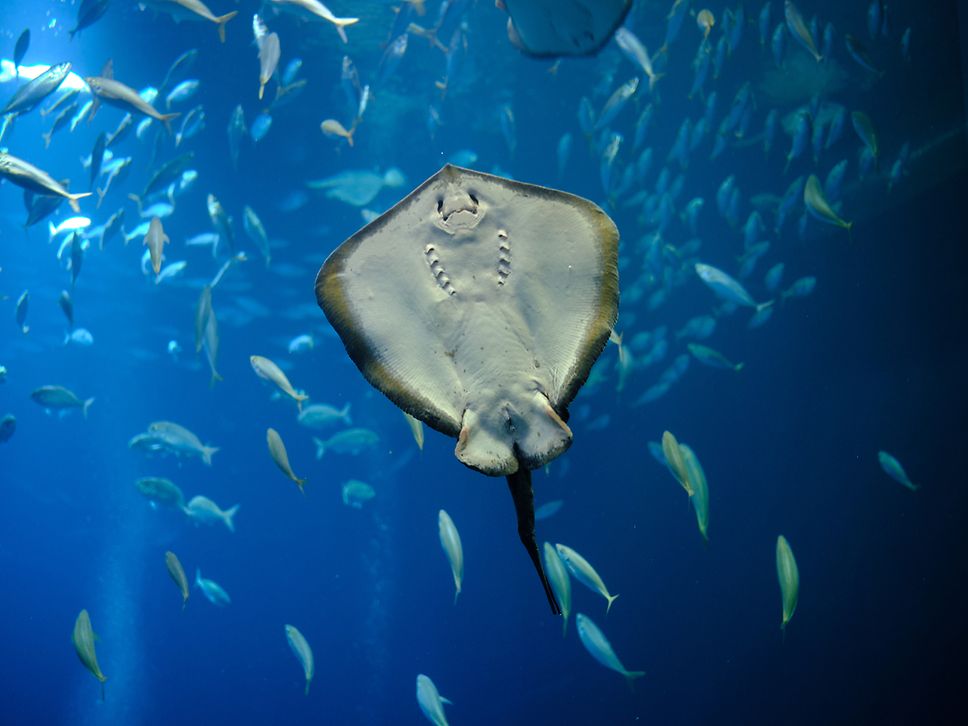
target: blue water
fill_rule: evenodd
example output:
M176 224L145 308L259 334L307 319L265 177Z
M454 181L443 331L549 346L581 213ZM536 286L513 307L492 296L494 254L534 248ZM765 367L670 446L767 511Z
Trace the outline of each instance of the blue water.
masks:
M198 47L199 94L181 110L203 103L207 127L187 143L200 177L165 221L168 261L187 260L185 276L162 286L140 272L141 240L88 249L73 294L76 324L93 332L93 347L61 344L67 326L56 299L71 280L42 224L25 231L21 189L0 184L0 352L0 415L14 414L17 432L0 447L0 644L0 722L7 724L334 723L423 724L414 694L418 672L434 678L452 724L925 723L960 707L966 641L963 452L966 433L964 191L966 187L964 3L891 2L889 35L870 39L865 5L802 0L800 9L837 27L832 64L841 71L822 99L865 111L876 124L883 156L879 172L858 178L859 141L849 125L835 148L782 169L790 138L781 132L771 153L737 142L711 162L709 135L684 168L665 160L683 118L702 114L702 100L687 100L700 32L687 16L651 100L644 86L609 127L624 136L612 183L633 160L634 121L650 99L655 105L652 171L610 202L600 180L600 152L579 131L577 108L585 95L596 109L636 71L612 43L593 58L552 61L526 58L506 41L504 13L483 1L465 8L467 57L443 99L433 83L445 75L445 55L415 35L395 71L377 84L380 57L394 18L389 3L331 3L334 14L359 16L344 47L332 27L264 14L281 39L282 65L299 56L307 88L294 102L275 110L266 138L243 145L237 174L231 167L225 127L240 102L249 124L269 103L257 101L258 67L250 27L257 2L212 2L215 13L238 9L223 46L207 23L182 23L115 2L101 21L68 41L77 3L9 3L0 26L0 56L8 58L23 27L33 32L25 64L71 60L79 76L95 75L113 57L116 78L138 89L160 82L175 56ZM669 349L663 361L632 371L619 393L615 346L603 352L597 377L571 406L574 443L565 456L534 476L537 503L562 499L562 511L538 525L538 540L572 545L593 563L618 599L606 618L603 599L573 581L573 608L597 622L628 669L647 671L633 690L585 652L571 621L565 639L519 543L506 484L466 469L453 457L453 441L430 430L420 453L397 409L363 380L314 301L314 275L329 253L364 223L358 209L313 192L300 210L283 211L287 195L340 170L400 168L408 182L382 191L369 208L383 212L462 148L477 152L474 168L579 194L603 205L621 230L622 292L644 285L644 248L655 225L624 203L643 187L652 193L661 167L685 178L675 209L703 196L697 258L736 274L743 236L716 211L716 188L733 173L742 192L741 224L757 194L781 195L796 175L825 174L842 157L850 160L841 214L855 222L851 233L813 221L798 235L801 204L745 284L760 301L767 267L785 262L785 286L805 275L818 278L813 295L780 303L766 326L748 331L749 310L721 314L708 345L745 364L739 374L695 362L665 396L647 405L632 405L685 348L673 335L689 318L721 307L688 267L668 262L668 300L654 309L627 293L617 328L627 337L667 325ZM352 405L353 422L380 434L373 453L316 457L311 434L248 366L252 353L272 357L315 402ZM210 192L227 208L249 261L228 271L213 296L222 339L217 368L225 380L210 387L207 364L193 353L195 301L227 256L184 246L185 238L212 230L204 202ZM87 171L79 166L100 131L113 131L124 113L102 106L91 123L57 133L46 151L40 136L54 120L34 112L18 120L2 142L10 152L88 191ZM810 99L795 89L783 100L763 86L775 63L754 27L762 3L747 3L743 42L705 89L719 93L716 126L742 84L750 80L756 100L749 135L757 135L770 108L787 114ZM647 449L666 429L691 445L706 471L710 495L709 543L704 543L687 496ZM133 485L142 476L168 476L186 493L240 506L234 535L221 526L196 526L179 512L151 507ZM176 420L219 449L209 469L197 459L146 458L127 442L155 420ZM124 205L129 232L138 218L127 192L140 192L150 172L155 127L140 141L130 135L114 151L135 158L130 176L96 209L93 197L80 204L97 225ZM349 54L374 93L351 147L319 133L324 117L348 121L339 80L342 54ZM217 609L195 588L185 609L163 566L166 549L228 590L232 605ZM773 547L780 533L792 544L802 580L797 611L783 636ZM69 634L82 607L91 613L107 697L74 655ZM463 541L466 574L458 603L436 528L440 508L451 513ZM51 383L95 399L88 416L48 414L30 399L31 390ZM669 2L636 2L626 25L653 51L661 44ZM269 425L283 435L294 470L309 479L304 497L277 470L264 446ZM313 647L317 669L309 694L282 627L295 624ZM258 211L274 243L269 268L241 229L244 204ZM360 511L343 506L339 488L348 478L371 482L377 497ZM876 459L881 448L895 454L921 489L912 493L884 475ZM861 38L884 73L875 78L846 56L843 34ZM904 177L888 193L886 175L905 141L913 151ZM565 175L558 178L555 148L566 131L575 136ZM16 299L30 290L29 334L14 323ZM675 247L693 237L676 215L662 241ZM306 332L316 339L312 352L288 354L287 341ZM506 103L515 118L513 155L498 116ZM898 40L912 27L911 62L902 61ZM432 103L443 122L431 135L426 118ZM162 136L158 161L180 153ZM787 35L787 57L810 69ZM431 25L439 4L428 1L424 24ZM170 339L185 350L176 360L165 350ZM727 4L707 3L720 22ZM3 103L17 84L0 84Z

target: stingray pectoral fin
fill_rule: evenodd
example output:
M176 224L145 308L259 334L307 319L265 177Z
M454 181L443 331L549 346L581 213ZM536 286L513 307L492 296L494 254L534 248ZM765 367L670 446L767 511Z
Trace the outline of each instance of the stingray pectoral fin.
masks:
M518 534L530 557L540 579L553 614L560 615L562 611L544 571L538 551L535 532L534 499L531 478L531 472L522 461L516 472L506 477L516 510Z
M571 445L572 433L570 429L554 410L546 396L540 392L535 392L531 400L526 403L527 409L515 424L515 440L517 456L529 470L540 468L564 452Z
M518 468L518 462L513 449L513 441L509 432L500 430L490 421L482 417L472 410L466 410L463 416L455 452L456 457L465 465L489 476L506 476L514 473Z

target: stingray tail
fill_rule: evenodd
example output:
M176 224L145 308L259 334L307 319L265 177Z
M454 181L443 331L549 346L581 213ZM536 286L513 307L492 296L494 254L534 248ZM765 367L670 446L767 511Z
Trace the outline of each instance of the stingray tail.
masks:
M553 591L542 566L536 542L535 532L534 499L531 478L531 471L521 462L516 472L506 477L515 506L517 516L518 534L530 557L540 579L553 614L561 616L561 610Z

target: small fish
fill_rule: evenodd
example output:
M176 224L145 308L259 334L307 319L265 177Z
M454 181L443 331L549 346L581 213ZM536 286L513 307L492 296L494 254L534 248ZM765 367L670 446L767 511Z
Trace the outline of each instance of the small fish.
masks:
M19 76L19 68L29 48L31 35L29 28L22 31L17 40L14 48L13 61L15 75Z
M3 116L29 113L59 88L70 72L72 65L69 61L50 66L48 69L23 85L18 89L0 112Z
M197 92L200 86L200 82L196 79L189 79L182 81L169 92L165 99L166 108L170 109L172 105L184 103L192 98Z
M567 568L554 547L546 541L543 546L543 556L546 575L561 609L563 621L563 638L566 634L568 621L572 603L570 578Z
M680 446L675 436L670 431L664 431L662 437L661 442L662 452L666 463L670 471L686 492L689 497L693 496L695 492L689 479L684 458L682 454Z
M92 333L85 328L79 328L68 333L65 333L64 342L63 340L64 345L72 344L83 347L89 347L93 345L94 341Z
M150 221L148 231L144 238L143 243L147 247L150 254L152 268L156 276L160 274L163 255L164 245L170 243L170 239L165 233L161 221L158 217L153 217Z
M17 300L15 311L15 318L18 326L23 334L27 334L31 328L26 322L27 316L29 309L29 290L24 290Z
M777 538L776 553L776 561L777 573L781 592L782 608L782 615L781 630L785 633L786 626L793 616L797 606L799 590L799 574L795 559L789 544L785 537L781 535Z
M795 4L790 0L785 0L784 7L785 18L787 27L792 37L802 45L818 63L822 62L823 58L817 49L814 37Z
M74 322L74 316L73 301L68 291L62 290L58 299L58 303L70 327L73 328Z
M860 111L853 111L851 115L852 124L857 134L872 155L876 163L879 159L879 151L878 138L871 119L864 113Z
M709 501L708 486L705 474L694 452L688 445L681 443L679 447L682 459L685 465L686 475L695 494L689 499L693 505L697 521L697 525L704 540L708 543L708 531Z
M334 119L326 119L321 123L320 127L323 133L328 136L345 139L350 147L354 146L353 135L355 128L348 130L338 121Z
M350 414L351 406L348 402L341 410L327 404L313 404L305 407L298 416L298 422L306 427L321 430L329 427L338 423L342 423L348 426L353 424Z
M258 355L251 355L250 360L251 367L257 376L274 384L285 394L297 402L298 411L302 411L302 403L310 398L306 394L295 390L285 374L272 360Z
M620 49L629 61L643 72L649 80L649 92L653 92L656 82L664 75L655 73L652 60L646 48L635 34L621 26L615 33L614 38Z
M629 671L620 662L607 638L594 622L582 613L577 613L576 618L576 624L581 642L592 657L602 665L624 676L630 683L645 675L645 671Z
M540 521L548 519L554 516L560 511L564 504L563 500L552 500L542 504L535 509L535 520Z
M196 569L195 585L200 589L208 601L219 607L223 607L231 604L231 599L227 592L217 582L201 577L200 569Z
M287 349L290 354L295 354L304 353L313 350L315 346L315 340L311 334L301 334L290 340L288 344Z
M199 54L198 49L191 49L181 54L172 64L169 68L163 81L159 87L159 92L163 92L173 82L183 74L187 74L194 66ZM172 1L170 0L161 0L164 1ZM173 1L178 2L178 0Z
M110 4L110 0L81 0L80 4L78 8L75 27L69 31L69 39L72 39L79 31L91 26L101 18L106 12Z
M701 363L710 367L731 370L735 372L741 371L744 367L744 363L734 363L730 361L718 351L703 345L696 343L688 343L687 348L694 358Z
M268 267L271 261L271 254L268 236L264 227L260 219L254 210L250 206L246 205L243 210L243 226L247 234L263 256L267 267Z
M27 162L11 155L4 151L0 151L0 177L5 178L12 183L36 194L58 196L67 199L71 207L76 213L81 212L77 200L90 196L90 192L72 194L61 184L55 180L47 173Z
M45 148L49 148L53 135L68 123L70 116L77 107L77 103L72 103L64 108L55 119L49 131L41 135L45 143Z
M900 462L892 455L884 451L878 451L878 460L881 467L888 476L912 491L917 491L920 487L911 481Z
M571 573L575 578L589 589L602 595L607 601L606 615L610 609L614 601L619 595L611 595L601 578L589 562L573 549L561 544L555 544L556 551Z
M439 539L450 566L455 587L454 604L456 605L462 587L463 569L463 554L461 540L457 529L453 521L447 512L441 508L438 517Z
M324 441L314 437L313 441L316 446L316 458L321 459L327 451L343 454L356 455L374 447L379 441L379 436L371 430L360 428L351 428L336 434Z
M234 517L237 513L240 505L235 505L227 510L222 510L209 498L200 495L192 498L183 510L188 517L197 523L210 524L221 522L228 528L230 532L235 532Z
M175 483L168 479L156 477L142 477L135 482L136 489L154 505L161 505L183 510L185 504L183 492Z
M304 486L306 479L298 477L293 471L289 462L288 456L285 445L277 431L270 427L266 433L269 452L274 462L283 473L298 486L301 492L305 493Z
M49 244L60 235L70 232L77 232L86 229L91 226L92 222L90 218L82 216L74 216L62 221L56 226L51 222L48 223L49 240Z
M184 141L192 138L204 129L205 115L202 105L198 105L191 109L184 117L175 138L175 143L176 149Z
M314 660L312 651L308 643L302 633L293 625L285 624L285 632L287 641L292 651L302 666L306 682L304 694L308 696L310 685L314 675Z
M376 493L372 486L364 482L353 479L344 483L342 487L342 500L345 505L355 509L362 509L363 505L374 498Z
M209 467L212 462L212 456L219 451L218 447L205 446L193 432L178 424L170 421L157 421L149 424L148 433L154 436L163 447L180 456L197 456Z
M0 443L4 443L10 440L16 431L16 419L11 413L0 417ZM0 366L0 384L4 381L6 371L5 367Z
M811 294L815 288L817 280L812 276L806 276L798 279L791 284L790 287L781 293L781 298L785 300L791 298L802 298Z
M844 220L837 214L826 199L821 183L816 175L810 175L804 188L803 201L808 211L817 219L826 223L846 229L850 233L853 223Z
M258 56L260 65L258 98L262 101L264 94L264 89L276 72L281 53L279 36L273 31L265 37L259 47L259 51Z
M606 102L593 128L596 131L608 126L611 122L625 106L630 99L634 96L639 84L639 78L633 78L617 88L612 94Z
M86 418L90 407L95 399L91 398L84 400L80 399L70 390L61 386L53 385L48 385L35 389L30 395L32 400L39 405L48 410L68 411L74 409L81 409L84 417Z
M225 31L225 25L238 14L238 11L233 11L221 16L215 16L202 0L139 0L139 5L143 10L147 5L158 11L168 13L176 22L181 19L196 20L203 20L215 23L220 42L224 43L226 38Z
M695 263L695 271L700 278L722 301L740 306L752 307L758 310L772 305L772 301L765 303L756 303L747 291L740 283L723 271L709 265L701 263Z
M237 105L230 117L227 133L230 151L230 156L233 168L237 170L242 141L248 133L246 127L243 109L241 105Z
M845 44L849 54L860 66L876 75L883 74L874 62L865 46L856 38L849 34L845 34Z
M166 567L171 578L178 587L183 599L183 610L187 603L190 593L187 577L183 568L177 556L172 551L165 551L165 561Z
M268 4L272 5L281 10L293 13L301 17L312 16L322 19L334 25L343 43L348 42L344 27L358 23L359 18L342 18L335 16L320 0L267 0Z
M442 704L451 704L450 700L441 696L434 682L427 676L423 674L418 674L416 682L416 696L418 704L422 712L429 722L435 726L449 726Z
M235 247L235 241L232 221L219 201L211 192L207 197L207 210L214 229L218 233L220 241L226 244L230 251L234 251Z
M89 76L84 79L88 85L95 101L94 107L91 112L92 117L96 112L98 105L103 102L129 112L144 115L162 123L170 135L172 132L171 121L181 115L180 113L161 114L134 89L114 79L111 60L107 62L101 76Z
M257 143L263 139L268 133L271 128L273 121L273 117L267 112L263 112L256 117L251 126L250 133L253 143Z
M102 672L97 660L94 642L96 638L87 609L82 609L76 619L72 635L72 642L81 662L95 677L99 681L101 689L101 700L104 701L104 684L108 678Z
M424 431L422 422L404 411L402 413L407 423L409 429L419 450L422 451L424 444Z
M203 287L196 305L195 320L195 352L198 353L202 350L205 334L205 330L209 320L213 316L212 299L212 288L207 285Z

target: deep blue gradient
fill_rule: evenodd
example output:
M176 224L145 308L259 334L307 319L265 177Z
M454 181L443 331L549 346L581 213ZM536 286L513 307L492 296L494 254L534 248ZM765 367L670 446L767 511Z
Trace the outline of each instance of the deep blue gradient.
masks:
M654 404L631 406L685 347L673 334L692 316L713 311L714 297L687 268L662 307L623 303L617 328L627 335L669 326L670 352L660 364L634 371L619 393L614 345L601 358L602 382L586 388L572 406L573 447L534 477L537 502L564 499L561 512L538 525L538 541L563 542L587 556L619 598L606 618L604 599L573 582L574 607L601 626L627 668L648 672L631 690L583 649L571 620L564 639L517 538L507 484L466 469L452 456L454 442L430 430L420 453L399 411L362 379L314 301L314 275L328 253L363 224L359 210L310 191L305 207L283 212L287 195L340 170L401 168L408 183L382 191L370 208L382 213L462 148L478 153L474 168L577 193L605 206L621 231L623 291L641 276L644 240L655 228L624 203L641 185L609 202L600 182L600 154L579 132L576 108L585 95L599 111L613 89L636 73L612 43L595 58L564 60L558 68L523 56L506 40L504 14L484 0L466 9L468 56L443 99L433 83L444 76L445 56L415 35L396 72L378 88L374 79L393 15L387 2L332 2L335 14L360 16L344 47L331 26L264 15L282 42L282 64L300 56L308 88L296 101L277 110L267 138L243 146L238 173L231 167L225 126L239 102L250 124L258 112L258 65L250 27L257 2L212 0L215 13L239 9L222 46L210 24L180 23L116 1L102 21L68 41L76 9L71 3L11 2L0 20L0 57L8 58L22 28L33 31L26 64L71 60L80 76L95 75L110 56L117 78L137 88L160 82L173 58L198 47L199 102L205 106L206 129L188 143L200 178L163 223L172 240L167 259L189 261L184 278L158 286L140 272L141 240L88 250L74 294L76 324L92 330L93 347L62 346L66 326L56 300L71 278L47 241L46 222L24 233L21 189L0 183L0 361L9 371L0 391L0 415L15 414L18 431L0 450L0 724L425 724L414 697L416 675L425 672L454 704L446 709L451 724L931 723L963 705L966 635L965 483L966 389L966 68L964 3L890 2L891 37L869 40L865 3L801 0L801 11L835 23L837 80L823 95L875 120L883 151L880 177L857 179L859 143L852 129L816 163L801 159L784 175L785 133L767 158L760 145L735 144L711 162L711 137L691 156L677 210L703 196L698 259L735 273L743 236L716 212L715 189L732 173L743 193L743 221L756 194L781 195L794 178L850 160L842 215L855 221L852 234L811 220L801 240L795 213L747 284L756 300L766 299L762 273L776 261L786 263L786 281L816 275L814 295L782 302L764 328L747 330L748 309L721 316L709 345L746 364L739 374L692 364L682 380ZM354 424L378 431L381 443L370 455L315 458L314 435L248 366L252 353L273 357L316 403L351 404ZM210 192L227 208L249 261L230 270L213 295L220 326L222 382L210 387L205 358L193 354L194 302L224 260L183 242L211 228L204 203ZM100 131L113 131L123 112L103 106L92 123L58 133L46 151L40 136L53 120L34 113L18 120L1 145L86 192L89 183L80 163ZM702 114L702 100L687 100L699 33L688 16L658 81L647 188L651 191L683 118ZM773 56L758 41L755 23L762 3L747 2L743 43L705 89L718 91L717 124L745 80L756 96L753 137L771 107L785 115L810 99L794 88L792 102L768 90ZM666 429L691 445L705 468L710 490L709 544L704 544L685 493L646 448ZM146 475L170 477L189 497L204 493L224 507L240 503L236 531L195 525L177 512L152 509L133 484ZM197 459L145 458L127 443L154 420L177 420L220 449L209 469ZM350 54L374 95L351 148L319 133L323 118L347 120L339 78L342 54ZM92 198L80 206L98 224L123 205L131 231L138 211L124 194L141 191L149 173L154 131L141 142L128 137L117 152L135 157L130 177L96 209ZM232 605L218 610L195 588L185 609L163 566L167 549L229 591ZM801 574L800 602L783 640L774 554L778 534L790 540ZM91 612L107 700L73 653L70 628L82 607ZM31 390L49 383L95 398L89 417L49 415L29 399ZM449 511L464 541L465 581L458 603L436 528L440 508ZM627 24L652 51L661 45L669 2L636 2ZM265 429L272 426L284 437L295 472L308 478L305 497L279 473L265 449ZM282 627L295 624L314 648L317 672L308 696ZM612 176L633 162L634 120L648 101L643 80L638 96L611 126L626 137ZM241 229L245 203L258 211L274 243L269 268ZM874 79L845 55L845 32L867 42L885 75ZM922 489L912 493L889 479L877 464L881 448L896 454ZM351 477L372 483L377 497L360 511L343 506L339 488ZM905 141L914 151L908 175L888 194L885 176ZM514 109L517 149L511 155L498 121L503 103ZM575 137L567 172L559 179L554 149L565 131ZM29 335L13 322L16 298L30 289ZM316 337L315 350L290 356L286 343L303 332ZM692 236L676 217L664 241L680 246ZM899 37L912 27L912 61L900 60ZM433 103L443 123L431 136L426 122ZM165 350L172 338L185 349L177 362ZM179 154L165 137L158 160ZM0 103L14 94L13 82L0 85ZM712 0L707 5L720 20L727 4Z

